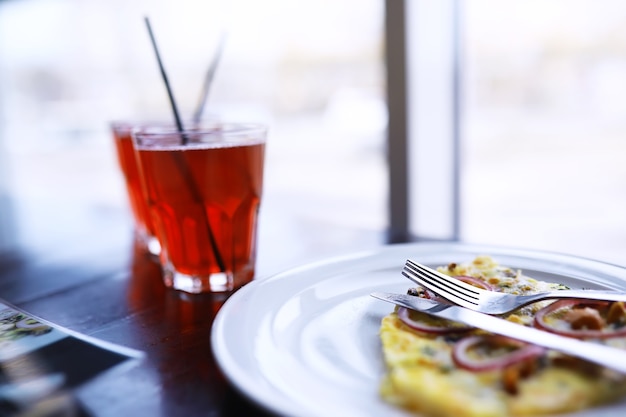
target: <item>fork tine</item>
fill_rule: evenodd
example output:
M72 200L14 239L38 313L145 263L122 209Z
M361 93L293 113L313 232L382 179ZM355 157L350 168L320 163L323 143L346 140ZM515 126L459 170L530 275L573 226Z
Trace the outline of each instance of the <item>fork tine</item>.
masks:
M445 285L446 287L451 286L465 294L473 294L478 295L481 291L479 288L455 278L451 277L431 268L408 259L405 266L408 266L415 270L419 270L422 275L426 275Z
M436 293L438 295L460 305L466 305L477 306L479 298L478 297L479 293L472 288L467 289L453 281L449 281L449 276L446 280L439 277L439 273L434 273L428 268L409 260L408 259L402 273L406 277Z
M528 293L519 295L508 292L491 291L483 288L475 287L464 281L466 279L452 277L408 259L407 260L402 271L403 275L419 285L433 292L439 296L457 305L489 314L506 314L516 309L541 300L560 299L586 299L610 301L626 301L626 294L613 291L581 290L560 290Z
M446 297L449 294L465 299L469 297L473 300L478 300L477 293L473 292L465 292L463 288L455 285L455 283L440 279L437 275L431 273L427 270L417 268L411 265L406 265L404 270L413 274L417 280L426 285L430 289L439 295Z
M469 302L462 298L456 295L451 293L445 289L440 288L431 281L427 281L421 276L417 274L413 271L409 269L405 268L402 272L403 275L419 285L430 290L439 296L455 304L471 308L478 304L474 302Z

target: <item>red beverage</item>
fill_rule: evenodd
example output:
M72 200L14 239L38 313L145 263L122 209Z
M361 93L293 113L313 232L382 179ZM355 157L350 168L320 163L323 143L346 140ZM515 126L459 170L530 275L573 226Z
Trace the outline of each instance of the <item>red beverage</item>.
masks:
M153 254L158 255L159 251L158 243L155 239L154 227L151 220L146 199L143 192L139 171L131 135L132 125L128 123L116 122L111 125L113 133L119 164L124 177L129 201L135 224L136 233L140 242Z
M265 142L265 129L240 130L228 125L220 125L219 129L198 132L190 131L187 135L188 143L181 146L182 136L177 133L164 134L137 133L135 137L137 153L156 233L162 247L161 257L166 285L188 292L208 292L231 291L253 280L256 260L256 230L262 191Z

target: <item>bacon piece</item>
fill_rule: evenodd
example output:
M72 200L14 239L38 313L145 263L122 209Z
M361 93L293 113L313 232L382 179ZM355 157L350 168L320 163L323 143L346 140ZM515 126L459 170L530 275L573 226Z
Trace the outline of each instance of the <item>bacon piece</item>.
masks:
M622 322L626 317L626 307L623 302L615 302L610 305L606 318L607 323L612 324Z
M597 309L587 307L581 308L569 310L564 316L564 320L568 321L571 325L572 329L581 329L598 330L603 328L606 324L604 320Z

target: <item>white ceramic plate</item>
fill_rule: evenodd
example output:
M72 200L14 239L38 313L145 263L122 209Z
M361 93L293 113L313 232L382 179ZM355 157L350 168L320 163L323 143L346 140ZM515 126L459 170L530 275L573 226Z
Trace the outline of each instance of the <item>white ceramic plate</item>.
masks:
M610 288L626 290L626 269L605 263L560 254L449 243L389 245L377 250L303 266L247 285L230 297L217 315L212 330L213 352L223 372L242 393L273 413L293 417L353 416L357 417L380 416L401 417L409 414L382 401L377 392L384 369L378 333L381 318L393 310L392 305L368 296L373 291L404 292L412 285L400 272L407 258L432 266L472 260L476 255L489 254L500 264L524 270L526 274L542 279L563 283L573 288ZM625 403L570 415L590 417L625 415Z

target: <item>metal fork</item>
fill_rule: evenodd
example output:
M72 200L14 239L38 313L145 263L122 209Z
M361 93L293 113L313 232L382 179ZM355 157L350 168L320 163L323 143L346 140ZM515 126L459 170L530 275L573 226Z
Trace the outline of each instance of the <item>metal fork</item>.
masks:
M474 286L415 262L408 259L403 269L402 274L414 282L453 303L473 310L489 314L504 314L538 301L553 299L581 299L611 301L626 301L626 294L609 290L558 290L525 295L517 295L486 290Z

